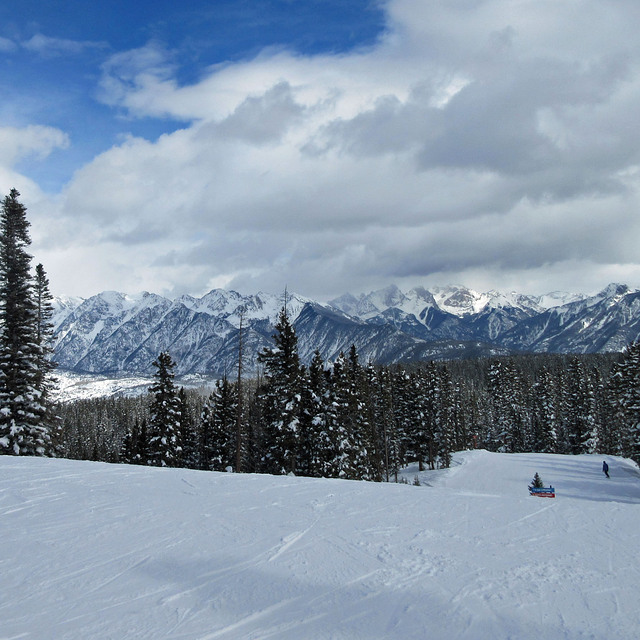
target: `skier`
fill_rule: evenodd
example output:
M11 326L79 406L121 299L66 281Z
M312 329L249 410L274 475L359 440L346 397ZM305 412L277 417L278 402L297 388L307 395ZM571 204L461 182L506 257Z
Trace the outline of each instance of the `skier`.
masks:
M602 469L607 478L609 478L610 477L608 471L609 468L607 462L603 460L603 464Z

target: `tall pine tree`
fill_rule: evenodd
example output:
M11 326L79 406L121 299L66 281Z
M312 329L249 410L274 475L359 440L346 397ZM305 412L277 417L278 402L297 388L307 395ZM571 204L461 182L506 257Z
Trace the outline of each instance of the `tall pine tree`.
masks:
M275 326L276 333L273 337L276 344L275 348L264 350L259 356L259 361L264 364L266 383L262 391L263 397L263 431L262 470L268 473L281 474L296 473L300 438L301 386L301 373L296 332L289 319L285 302Z
M176 365L168 352L162 352L153 364L157 370L154 376L156 382L148 390L154 395L150 409L148 456L148 464L152 466L175 467L180 466L182 454L181 431L181 407L177 389L174 383L174 370Z
M49 330L47 304L39 309L35 299L34 284L30 271L31 255L26 251L31 242L25 207L18 200L19 192L13 188L9 195L3 199L0 221L0 453L18 455L47 455L52 453L49 402L46 383L49 366L46 362L46 339ZM48 294L48 284L46 278L39 283L39 291L43 293L45 301Z
M216 471L225 471L229 466L233 468L236 462L236 455L237 390L226 378L217 381L214 389L203 408L201 416L201 468Z

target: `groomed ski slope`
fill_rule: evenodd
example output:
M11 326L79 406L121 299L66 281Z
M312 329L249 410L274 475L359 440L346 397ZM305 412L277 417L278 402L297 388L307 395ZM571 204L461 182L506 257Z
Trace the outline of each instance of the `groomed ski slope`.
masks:
M529 454L509 455L475 451L456 454L451 470L420 473L421 486L170 470L63 460L0 457L0 639L295 639L467 639L635 639L640 633L640 473L630 461L608 457L611 480L601 474L602 457ZM557 489L556 499L529 497L526 487L536 471ZM406 471L410 483L416 473Z

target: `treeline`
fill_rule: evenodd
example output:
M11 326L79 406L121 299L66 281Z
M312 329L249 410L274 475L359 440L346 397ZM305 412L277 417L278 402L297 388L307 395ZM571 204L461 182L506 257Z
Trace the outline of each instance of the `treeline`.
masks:
M173 374L175 364L167 352L157 358L155 382L147 396L76 401L62 406L62 448L69 457L161 466L375 480L397 479L398 470L409 462L418 462L421 468L449 467L452 452L475 447L504 452L595 453L629 456L640 462L640 347L634 343L622 354L579 356L541 355L505 357L489 360L434 362L404 366L383 367L360 363L355 347L328 365L317 352L309 366L302 366L298 357L297 338L284 307L276 325L275 346L259 355L264 372L257 381L221 379L208 397L176 387Z

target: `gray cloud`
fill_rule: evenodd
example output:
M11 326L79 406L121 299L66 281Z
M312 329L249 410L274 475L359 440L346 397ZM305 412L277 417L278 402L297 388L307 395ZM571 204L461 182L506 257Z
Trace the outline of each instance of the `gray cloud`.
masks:
M261 96L249 96L236 108L234 112L216 126L220 135L243 140L251 144L259 145L280 142L284 134L297 122L303 117L305 108L296 102L290 86L287 82L280 82Z
M180 87L170 54L157 43L113 56L103 67L102 100L133 117L170 117L182 120L185 127L152 141L133 137L108 150L80 169L59 197L58 221L68 229L63 240L68 259L82 260L90 251L93 280L83 273L81 278L49 247L52 280L68 282L68 294L108 288L199 294L216 285L277 291L285 287L325 298L395 282L408 285L462 282L471 286L512 287L539 292L561 288L598 289L614 276L640 285L640 268L637 257L640 168L640 46L635 32L638 4L621 0L605 4L591 0L556 3L485 0L418 3L408 0L388 2L389 30L376 48L338 56L298 57L281 50L264 52L254 60L213 68L194 84Z

